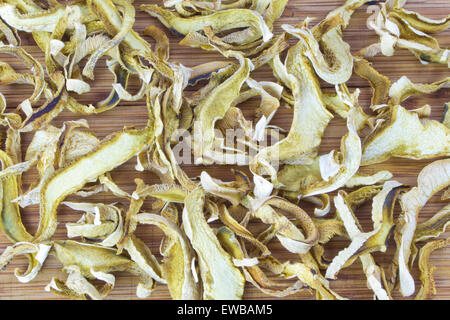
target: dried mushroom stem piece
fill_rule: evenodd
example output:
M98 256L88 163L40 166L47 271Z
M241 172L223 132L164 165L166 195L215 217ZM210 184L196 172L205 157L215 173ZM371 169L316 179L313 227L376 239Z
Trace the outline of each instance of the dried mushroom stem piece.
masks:
M425 300L430 298L437 293L434 280L433 273L436 267L430 263L430 256L433 251L440 248L446 247L449 243L450 239L438 239L427 242L421 249L419 253L419 268L421 272L420 278L421 282L421 286L414 300Z
M400 240L400 244L396 255L398 262L400 285L400 290L403 296L409 296L413 294L415 290L415 284L408 267L411 251L411 246L416 228L418 216L421 210L432 196L438 192L448 187L450 183L450 159L435 161L423 168L417 179L417 186L412 188L400 198L403 213L400 219L398 231L398 236Z
M216 236L211 228L207 223L203 213L205 200L205 191L199 186L186 197L182 216L184 231L189 239L197 255L200 268L200 272L203 288L203 299L241 299L244 291L244 287L245 279L240 270L235 267L230 256L221 246Z
M192 268L192 262L195 258L194 252L186 236L176 224L165 217L153 214L145 213L141 213L137 215L137 223L155 225L163 231L165 235L165 247L162 253L164 259L161 265L162 275L166 281L172 298L176 300L196 300L201 298L201 292L199 282L195 281Z

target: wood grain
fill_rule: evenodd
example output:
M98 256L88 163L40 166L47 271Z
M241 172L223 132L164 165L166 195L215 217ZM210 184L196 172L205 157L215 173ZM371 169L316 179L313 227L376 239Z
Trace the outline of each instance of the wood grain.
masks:
M43 290L53 276L65 279L58 261L51 256L46 261L43 269L35 279L27 284L19 283L14 275L14 269L26 269L26 258L18 257L0 273L0 299L63 299ZM64 111L52 123L60 127L64 121L83 118L87 119L93 132L101 138L126 126L144 127L146 120L145 101L124 102L114 109L96 116L81 117ZM432 82L450 75L446 66L436 64L422 65L408 51L400 50L392 57L376 57L371 60L375 68L393 81L404 75L416 82ZM324 0L290 0L283 15L275 24L274 34L280 33L282 24L297 24L307 17L314 17L319 21L331 10L340 5L342 1ZM367 287L361 265L359 260L339 273L337 280L331 282L331 288L343 296L352 299L372 299L373 295ZM432 161L416 161L404 159L393 159L383 163L364 168L364 172L373 173L379 170L390 170L394 175L394 179L406 184L415 185L417 176L421 169ZM366 27L369 6L365 5L356 11L344 36L354 52L378 40L376 34ZM188 67L209 61L224 60L219 54L178 46L179 38L167 32L170 39L170 60L180 62ZM436 266L435 277L437 293L432 299L450 299L450 247L437 250L431 257L431 262ZM136 159L132 159L112 172L112 176L121 187L130 192L134 190L134 178L140 177L148 184L158 183L158 179L150 173L141 173L134 170ZM444 89L432 94L409 98L403 105L409 109L428 104L432 107L431 118L437 120L442 117L444 103L450 101L450 90ZM95 81L90 82L93 91L78 98L81 103L101 100L109 93L112 77L101 59L95 71ZM432 18L442 18L449 13L450 6L448 0L410 0L405 7ZM118 273L115 288L106 299L137 299L136 294L137 279L125 273ZM325 133L320 151L326 151L339 147L340 139L346 133L345 121L336 117L331 122ZM10 111L33 90L28 85L0 86L0 91L7 99L7 106ZM197 177L204 169L214 177L226 180L231 179L230 166L191 166L183 166L189 177ZM142 238L152 251L158 256L161 233L157 228L139 225L137 235ZM54 239L66 239L65 223L79 220L80 214L61 206L58 210L58 228ZM360 104L368 108L371 92L367 82L353 75L348 84L349 88L361 88ZM32 206L22 210L24 224L31 233L35 232L39 219L39 206ZM166 30L158 21L137 9L136 16L135 30L140 33L149 25L155 25ZM432 198L420 214L419 221L427 219L445 205L437 196ZM271 123L286 129L290 127L293 111L281 108ZM27 51L43 63L43 53L35 45L30 35L22 33L22 44ZM365 205L355 213L365 230L370 230L370 205ZM349 242L335 237L326 248L327 255L332 257ZM386 253L375 253L374 257L380 265L387 266L392 258L394 247L391 241ZM244 299L274 299L263 294L252 285L246 284ZM251 74L256 80L274 80L270 68L264 67ZM148 299L171 299L166 286L159 285ZM257 101L252 100L240 106L248 119L252 120ZM0 60L7 62L20 71L27 71L18 59L2 54ZM450 29L435 35L442 47L450 47ZM283 260L292 257L275 242L270 248L278 258ZM38 177L34 171L23 175L23 190ZM300 292L285 299L315 299L311 292ZM98 194L88 200L94 202L112 202L115 198ZM417 259L412 272L416 282L416 287L420 286ZM4 235L0 235L0 253L10 244ZM32 134L26 133L23 137L23 153L32 138ZM139 84L134 79L131 84L131 91L136 93ZM161 3L147 0L134 2L136 8L143 3ZM145 202L143 211L151 211L150 202ZM190 94L196 88L187 88L186 94ZM403 299L397 290L393 297ZM446 232L442 237L449 237L450 233ZM143 37L150 42L150 37ZM330 87L323 83L323 88Z

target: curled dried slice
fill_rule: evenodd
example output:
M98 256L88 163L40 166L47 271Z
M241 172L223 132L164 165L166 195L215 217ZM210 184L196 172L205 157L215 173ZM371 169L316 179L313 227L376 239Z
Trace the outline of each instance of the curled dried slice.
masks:
M318 242L319 237L319 233L314 223L307 213L299 207L282 198L276 197L271 197L266 200L257 208L253 210L252 215L262 220L262 222L272 225L274 233L284 247L291 252L296 253L305 253ZM295 220L291 221L283 214L275 210L276 209L291 214ZM303 232L299 229L296 225L300 226Z
M422 169L417 179L417 186L411 189L400 198L403 212L399 229L400 245L397 252L400 282L400 290L404 296L409 296L413 294L415 289L415 283L409 271L408 264L410 257L411 246L416 228L418 216L420 211L425 205L431 196L450 185L450 159L444 160L438 160L433 162Z
M433 274L435 267L430 262L430 256L433 251L440 248L446 247L450 241L450 239L438 239L429 242L424 245L421 249L419 255L419 268L421 272L420 279L422 284L415 298L417 300L421 300L430 299L432 295L436 294L435 282L434 279Z
M144 242L133 234L126 240L124 247L132 260L146 273L152 278L161 283L166 284L166 280L162 276L161 266L160 265L156 258Z
M194 149L195 164L206 163L210 163L213 151L211 150L214 142L214 125L217 120L223 117L231 105L232 101L238 96L241 87L247 78L253 67L250 60L239 55L235 56L240 60L240 66L238 70L226 80L218 86L212 90L198 106L195 112L195 118L197 122L197 128L195 128L193 143Z
M304 196L309 196L331 192L341 187L358 171L361 160L361 141L357 132L359 126L357 117L359 111L355 108L349 112L347 119L348 132L341 140L340 162L337 162L333 152L327 155L321 156L319 159L320 172L323 180L320 181L307 186L305 191ZM329 155L332 155L332 160L328 163Z
M345 183L345 187L350 188L352 188L356 186L364 186L377 184L384 181L391 179L393 176L391 172L383 170L376 173L372 175L368 175L360 174L357 173Z
M224 248L233 258L235 263L241 264L242 270L247 281L251 283L262 292L268 295L276 297L284 297L293 294L302 289L303 285L299 280L293 284L288 286L272 280L268 278L262 269L255 263L259 261L257 258L250 258L247 256L247 252L245 248L237 239L232 230L226 227L221 227L217 232L218 239Z
M133 5L124 0L112 0L112 2L119 5L118 7L122 13L123 18L121 22L121 29L113 38L99 46L93 54L89 58L83 70L82 74L90 79L94 79L93 69L94 69L97 62L101 57L104 54L119 44L126 36L130 32L135 21L135 10Z
M289 49L285 67L278 59L274 59L274 70L280 77L286 81L285 85L292 89L294 100L294 111L291 128L286 138L269 147L261 149L259 153L255 156L250 165L252 172L259 174L265 174L258 169L262 166L271 176L273 182L275 182L276 171L271 162L278 164L282 163L301 164L310 164L316 155L321 141L322 136L328 123L333 117L327 110L324 104L318 80L309 64L304 53L304 48L298 44L290 49Z
M361 165L364 166L385 161L392 157L398 157L414 159L428 159L443 156L448 156L450 153L449 148L450 144L449 135L449 128L437 121L426 119L420 119L417 113L411 112L399 105L391 107L388 113L379 117L385 121L364 139Z
M15 271L15 275L20 282L26 283L34 279L39 272L51 248L51 246L47 244L38 244L27 242L17 242L11 246L7 247L0 257L0 269L3 269L15 256L25 254L31 254L33 258L29 258L30 263L27 270L24 274L20 274L20 272L17 268Z
M164 257L163 263L161 266L162 274L168 285L170 293L173 299L177 300L182 299L184 300L199 299L201 295L199 285L194 279L191 268L194 257L194 252L188 240L185 235L175 223L159 215L145 213L137 214L137 219L138 223L147 224L152 224L158 226L164 233L167 238L165 239L166 246L162 253Z
M375 262L370 254L371 250L364 250L360 251L361 246L364 246L367 240L373 237L373 235L379 232L379 224L374 223L375 229L373 232L365 233L362 230L357 219L352 211L345 202L344 197L345 193L341 192L334 199L336 208L340 219L343 221L345 228L349 236L352 241L350 246L338 253L328 267L326 273L326 278L334 278L337 271L342 267L359 257L362 263L364 272L366 273L368 287L373 290L378 299L383 300L389 300L390 296L389 291L386 287L386 282L384 278L384 273L380 267L375 264ZM375 208L372 213L378 213L380 208ZM385 191L392 190L392 186L388 186ZM382 199L387 196L384 193L384 197L380 195L379 199ZM379 202L374 199L374 204ZM393 209L393 205L392 204L391 213Z
M440 19L431 19L413 11L407 10L403 8L397 7L393 7L389 14L390 16L394 16L399 18L407 22L412 28L416 29L425 33L435 33L440 32L446 29L450 26L450 16Z
M242 274L234 265L230 256L221 246L216 236L211 228L207 223L203 214L205 199L205 192L200 186L187 196L185 200L185 206L183 210L183 224L184 230L192 245L197 254L198 258L203 286L203 295L204 299L241 299L243 294L245 280Z
M250 37L245 38L240 40L237 44L246 44L256 40L261 37L266 41L270 40L272 34L260 14L255 11L247 9L232 9L220 11L208 15L200 16L195 16L187 18L179 17L172 12L154 5L141 5L140 9L157 18L168 28L175 33L181 35L186 36L191 32L202 31L205 26L210 26L216 33L238 28L247 28L251 29Z
M406 76L402 76L402 77L392 84L389 90L389 104L395 105L400 103L405 100L409 97L416 94L427 94L432 93L442 88L446 88L450 87L450 77L445 78L445 79L428 84L414 83Z
M353 58L350 52L350 47L347 43L343 41L340 26L334 28L323 34L319 42L314 36L311 31L305 27L301 28L297 28L287 25L283 25L283 29L290 34L300 39L307 49L305 50L305 54L311 62L318 76L322 79L329 83L337 85L346 82L352 74L353 66ZM325 55L322 51L326 52Z
M354 72L360 77L367 80L372 88L371 107L373 109L378 106L387 104L389 99L389 91L391 87L391 83L389 79L385 76L381 74L371 66L370 62L364 59L359 57L354 57Z
M363 232L360 227L354 230L356 224L350 224L345 226L352 240L351 244L345 249L340 252L333 260L327 270L327 278L334 278L337 273L340 269L353 263L360 256L376 251L380 251L385 252L388 238L393 230L394 224L393 212L396 199L403 187L398 181L388 181L383 185L383 189L373 198L372 207L372 212L373 230L369 232ZM352 210L345 201L345 194L342 190L334 199L338 214L343 221L344 225L354 217Z
M150 294L154 286L154 282L151 277L134 262L124 255L117 255L115 249L91 244L87 244L69 240L61 241L53 241L52 251L49 253L55 256L65 269L70 270L75 267L84 278L93 279L98 279L102 280L106 278L105 275L110 275L114 272L127 272L137 276L140 281L137 287L137 297L144 298Z
M450 222L450 203L440 210L429 219L417 225L414 235L413 241L416 242L423 241L432 238L436 238L446 230L447 226Z
M79 159L72 164L56 172L54 176L47 181L41 189L40 198L40 213L41 217L38 229L34 237L34 241L39 241L45 239L49 239L53 234L56 228L56 212L58 204L68 195L78 190L84 186L86 182L90 181L118 166L125 162L138 153L152 138L152 134L151 129L147 128L142 130L130 129L126 129L115 134L101 144L98 149Z
M202 186L205 191L214 195L228 200L234 205L238 205L245 197L249 190L248 180L247 176L239 181L235 181L227 183L217 179L212 178L206 171L202 171L200 177ZM242 172L241 175L237 175L236 174L237 178L242 177Z
M92 241L101 241L97 244L109 247L115 246L122 236L123 230L123 219L121 209L112 204L108 205L100 203L93 204L91 203L81 203L63 202L61 203L75 210L80 210L86 213L81 217L77 223L66 223L67 232L67 236L71 238L80 236Z

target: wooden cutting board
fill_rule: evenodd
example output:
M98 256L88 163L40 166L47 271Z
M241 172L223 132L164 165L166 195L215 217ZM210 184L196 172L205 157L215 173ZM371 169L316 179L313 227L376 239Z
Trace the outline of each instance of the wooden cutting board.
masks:
M15 268L25 269L28 263L24 257L18 257L0 273L0 299L62 299L43 290L53 276L64 280L66 276L60 269L62 265L51 255L46 261L42 270L36 278L27 284L19 283L14 275ZM60 127L64 121L84 118L88 121L93 132L101 138L126 126L144 127L146 120L145 101L124 102L114 109L96 116L81 117L64 111L53 121L53 125ZM414 82L431 82L450 76L446 66L437 64L422 65L407 50L400 50L392 57L379 56L372 59L374 68L394 81L405 74ZM180 39L169 33L157 20L138 10L140 4L161 3L161 1L134 1L136 9L136 21L134 29L141 34L147 26L155 25L166 31L170 39L170 60L179 62L188 67L209 61L224 60L219 54L185 47L178 45ZM308 17L314 17L318 23L331 10L340 5L343 1L329 0L290 0L282 17L275 23L274 34L280 34L282 24L296 24ZM338 274L338 279L331 282L331 288L346 298L355 299L372 299L373 295L368 288L359 260ZM343 35L354 52L378 40L374 32L366 27L366 21L377 4L366 4L356 11ZM414 186L419 170L432 161L417 161L401 159L394 159L364 168L364 173L374 173L380 170L389 170L397 181ZM433 252L430 262L437 267L434 273L437 291L433 299L450 299L450 246ZM98 101L109 93L112 78L102 58L95 69L95 81L91 81L91 92L77 98L82 104ZM127 191L131 192L135 189L134 178L141 178L148 184L159 183L158 179L151 173L141 173L134 170L136 160L132 159L112 172L113 179ZM427 104L431 105L431 119L441 120L444 103L450 101L450 89L441 89L438 93L409 98L403 105L410 109ZM443 18L450 12L449 0L410 0L405 7L432 18ZM125 273L118 273L115 287L106 299L137 299L136 292L137 279ZM337 116L331 122L325 133L320 152L339 148L340 139L346 132L345 121ZM31 94L33 87L21 85L0 86L0 92L6 97L8 110L14 109L23 99ZM197 177L204 169L214 177L227 181L232 179L230 166L190 166L183 167L190 177ZM153 227L139 225L136 233L158 257L161 232ZM58 228L54 239L66 239L65 223L79 220L81 214L60 206L58 210ZM354 76L347 82L350 90L361 89L360 104L366 108L370 105L371 90L366 81ZM35 232L39 219L39 206L32 206L22 210L24 224L31 233ZM446 204L437 196L432 198L421 212L419 222L429 218ZM292 111L281 107L271 123L288 130L291 124ZM22 44L27 51L43 63L43 54L28 34L22 33ZM355 213L366 231L371 230L370 205L365 205ZM331 257L350 243L336 237L326 247L326 256ZM395 248L391 242L386 253L373 253L375 260L382 266L389 266ZM247 282L243 299L272 299ZM252 120L259 100L255 99L239 106L248 120ZM274 80L270 69L266 66L251 74L255 80ZM171 299L166 286L159 285L148 299ZM294 257L275 242L270 247L277 258L283 260ZM1 54L0 60L8 63L18 70L26 72L26 68L16 58ZM450 47L450 29L436 35L441 47ZM23 175L23 190L27 189L30 183L38 178L35 170ZM114 197L98 194L88 201L109 203L115 201ZM314 299L314 295L305 290L285 299ZM5 235L0 235L0 253L10 244ZM417 258L412 273L416 281L416 287L420 287ZM24 152L33 135L26 133L23 137L22 153ZM139 87L136 79L131 80L131 91L136 93ZM143 212L151 212L151 204L145 202ZM200 87L186 88L187 95ZM332 90L332 86L322 83L323 87ZM402 298L397 290L393 298ZM446 232L440 237L448 237L450 233ZM151 38L143 36L151 43Z

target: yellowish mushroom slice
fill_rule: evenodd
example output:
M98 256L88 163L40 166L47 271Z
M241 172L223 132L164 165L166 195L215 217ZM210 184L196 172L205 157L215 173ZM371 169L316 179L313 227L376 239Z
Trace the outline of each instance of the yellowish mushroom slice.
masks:
M307 213L303 209L280 197L271 197L266 200L257 208L253 208L252 212L252 216L259 219L263 222L273 226L273 232L283 246L290 252L303 254L309 251L309 249L317 243L319 239L319 233L314 223ZM291 215L296 220L292 221L284 214L284 212Z
M432 252L440 248L446 247L448 244L450 239L438 239L427 242L421 249L419 255L419 268L421 272L420 278L421 282L421 286L415 298L417 300L426 300L430 298L437 293L434 280L433 273L436 267L430 263L430 256Z
M40 9L40 10L35 7L28 13L23 14L19 12L17 6L7 3L3 3L0 7L0 17L10 26L18 30L29 32L40 31L53 32L59 20L69 11L69 19L68 26L73 28L75 21L87 22L94 19L92 15L91 15L87 6L78 4L65 6L65 5L56 6L48 10Z
M416 29L425 33L437 33L445 30L450 27L450 15L441 19L432 19L422 15L417 12L405 9L406 8L398 7L394 6L389 13L390 16L394 16L399 18L407 22L412 28Z
M251 283L263 293L275 297L283 297L294 294L303 288L303 283L299 280L292 284L287 285L271 279L265 273L258 265L259 260L255 257L251 258L247 256L247 251L243 245L238 240L235 233L229 227L220 227L217 232L217 236L223 248L233 257L233 261L241 267L246 280Z
M418 94L429 94L434 92L442 88L446 88L450 87L450 77L429 84L413 83L407 76L403 76L391 85L389 92L389 103L393 105L399 104L410 96Z
M244 173L238 172L236 173L237 181L226 182L220 181L222 180L212 178L206 171L202 171L201 176L200 174L201 185L205 191L214 195L218 197L223 198L229 201L234 205L239 205L246 196L250 189L248 177L243 174Z
M185 200L185 206L183 210L183 225L184 231L189 239L198 257L203 288L203 299L241 299L244 291L244 287L245 279L239 269L235 267L230 256L221 246L216 236L204 217L205 192L200 186L187 196Z
M51 248L51 245L42 243L35 243L20 241L6 248L0 257L0 269L3 269L6 265L12 261L12 259L18 255L26 254L28 256L29 262L28 268L25 273L21 274L19 269L15 269L14 273L16 277L19 281L23 283L27 283L34 279L37 275L41 269L43 264L47 257Z
M375 109L379 107L387 104L389 99L389 91L391 87L391 83L389 78L379 73L370 63L370 62L360 57L354 57L354 72L360 77L367 80L370 85L372 90L371 105L371 109Z
M285 278L297 278L305 285L316 290L316 297L320 300L346 300L335 292L330 289L328 281L319 273L316 270L303 263L290 260L282 263L272 256L260 259L261 267L270 270L275 274L279 275Z
M304 196L311 196L331 192L341 187L351 179L358 170L360 165L362 153L361 141L357 131L360 126L358 122L358 108L353 108L349 113L347 120L348 133L342 138L340 154L335 154L334 149L331 153L321 156L319 159L319 164L322 180L307 186L304 192Z
M415 231L413 241L418 242L426 240L437 237L445 231L447 227L450 222L450 204L448 204L436 213L429 219L423 222L418 224Z
M238 54L235 57L239 59L240 65L239 69L225 81L212 90L196 108L195 113L195 120L197 125L194 129L193 147L194 147L194 160L196 164L209 164L215 157L213 148L213 144L215 139L214 132L214 125L218 119L223 118L233 101L239 94L241 87L248 77L253 67L249 59L244 58Z
M356 259L362 255L376 251L385 252L387 247L387 241L393 230L394 224L393 212L396 200L399 194L404 188L398 181L388 181L383 185L383 189L378 194L373 197L372 206L372 212L373 230L368 232L364 232L360 229L357 233L355 229L352 237L348 228L347 231L351 237L352 241L350 245L339 253L333 260L327 270L327 278L334 278L339 270L344 267L348 266L353 263ZM339 215L345 224L345 219L349 219L353 214L352 208L346 203L346 194L341 190L338 195L334 199L337 210ZM341 217L341 214L346 216Z
M339 252L328 267L326 273L326 278L334 278L337 271L350 261L354 261L357 257L361 260L364 272L367 278L367 285L374 293L378 300L387 300L391 299L389 290L387 287L383 269L376 264L370 252L374 250L360 250L361 246L365 246L367 239L373 238L373 235L380 232L383 228L380 221L374 222L375 229L373 232L365 233L362 230L357 219L352 211L345 202L345 193L340 191L334 199L339 218L343 221L346 230L349 236L352 241L349 247ZM384 190L374 198L372 218L380 211L378 199L385 199L387 190L392 190L393 185L388 187ZM349 256L355 253L357 254L352 260L348 260ZM393 207L393 203L390 209L385 209L386 211L390 210L392 216ZM385 214L383 219L390 219Z
M100 203L81 203L67 202L61 202L72 209L85 212L81 218L75 223L67 223L66 226L68 238L82 237L90 241L98 242L98 244L108 247L114 246L121 239L123 231L123 215L120 207L113 204L107 205Z
M448 49L441 48L437 40L426 33L411 26L409 22L399 15L395 14L391 15L391 7L389 3L384 3L375 18L368 20L368 26L372 29L379 35L380 39L379 51L384 55L388 56L392 56L396 48L402 48L407 49L412 53L423 63L435 62L449 65L450 59L448 55Z
M166 237L164 249L161 251L164 258L163 262L161 266L162 275L167 282L171 296L176 300L195 300L200 299L201 295L200 284L194 277L192 267L192 262L195 258L194 252L186 236L180 228L173 222L162 216L146 213L137 214L137 219L138 223L155 225L163 231Z
M250 167L253 173L261 174L270 174L272 182L276 181L276 170L274 166L284 163L297 164L310 164L316 155L324 132L326 127L333 116L326 108L322 99L322 95L318 81L305 55L303 46L300 43L289 49L286 61L286 66L282 64L278 57L274 58L273 69L276 76L288 87L292 90L294 98L294 112L291 127L288 134L285 138L271 146L261 149L257 155L253 158Z
M358 186L365 186L377 184L381 182L383 182L392 178L393 176L391 172L384 170L382 170L372 175L364 174L357 173L350 178L345 184L345 187L350 188L352 188Z
M137 286L136 293L139 298L147 298L154 288L154 282L150 276L133 261L125 255L118 255L115 249L93 244L89 244L68 240L58 240L52 242L53 245L50 254L55 256L59 262L63 265L63 270L70 272L76 272L75 276L81 281L81 290L89 289L89 292L94 292L87 282L81 279L97 279L105 281L110 286L114 286L114 272L127 272L137 276L139 278L139 282ZM76 289L72 286L72 290Z
M392 157L399 157L411 159L428 159L443 156L448 156L450 152L449 148L450 144L449 128L437 121L428 119L420 119L416 113L407 110L399 105L390 108L387 113L378 117L382 122L365 139L363 145L363 151L361 165L364 166L382 162Z
M207 15L194 16L186 18L178 16L172 12L155 5L141 5L140 9L157 18L170 30L179 35L186 36L191 32L202 31L205 26L210 26L216 33L239 28L247 28L252 32L247 32L247 37L237 37L237 44L244 45L262 38L266 43L273 35L261 15L255 11L247 9L231 9L220 11Z
M283 25L283 30L300 39L302 43L306 46L305 54L311 62L315 71L320 78L329 83L335 85L345 83L349 79L352 74L353 68L353 58L350 52L350 47L347 43L343 41L340 26L334 28L323 34L319 42L314 36L311 31L305 27L301 28L297 28L287 25Z
M56 215L57 207L62 200L68 195L80 189L88 182L94 180L101 175L124 163L144 148L146 144L151 142L153 133L150 127L141 130L131 129L126 129L111 136L100 144L99 148L75 161L74 163L56 172L54 176L45 183L40 192L40 213L41 219L35 237L35 241L39 240L48 239L52 236L56 228Z
M435 161L423 168L417 179L417 186L412 188L400 198L403 213L400 219L398 234L400 240L400 244L396 256L398 259L400 285L400 289L403 296L409 296L413 294L415 290L415 284L408 267L411 251L411 246L414 236L420 211L431 197L438 192L448 187L450 183L450 159Z

